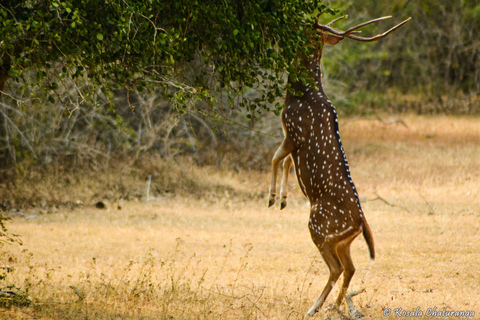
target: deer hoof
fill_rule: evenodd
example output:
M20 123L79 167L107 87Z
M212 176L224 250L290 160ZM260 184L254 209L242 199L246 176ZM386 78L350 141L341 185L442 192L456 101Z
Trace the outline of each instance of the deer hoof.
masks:
M308 316L313 317L318 311L319 310L313 308L309 310L307 314Z
M269 202L268 207L270 207L274 205L275 201L275 199L270 199Z
M286 201L282 201L281 203L280 210L282 210L287 206L287 202Z

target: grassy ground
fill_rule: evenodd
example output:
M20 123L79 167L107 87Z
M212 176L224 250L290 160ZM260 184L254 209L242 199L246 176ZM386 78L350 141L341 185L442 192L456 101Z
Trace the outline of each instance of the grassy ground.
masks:
M176 195L151 201L128 201L120 205L108 203L106 211L90 207L73 210L61 209L52 213L27 212L23 217L14 217L10 230L23 236L24 247L9 247L2 258L17 270L6 279L29 293L34 303L27 307L0 308L0 318L15 319L301 319L319 295L328 277L328 270L311 240L307 227L308 205L299 192L296 180L292 179L289 203L285 210L266 209L269 174L253 172L220 172L205 168L196 172L195 177L224 188L191 196ZM384 319L383 310L392 309L391 319L396 318L393 310L412 311L418 308L425 314L429 308L476 312L469 319L480 318L480 183L480 120L475 118L437 117L412 117L405 118L408 128L398 123L387 126L368 120L342 121L341 134L362 204L375 238L377 258L373 263L368 260L367 246L361 236L353 243L352 254L357 270L350 286L350 290L365 288L366 292L354 298L354 305L370 319ZM322 311L315 317L339 319L338 314ZM339 289L335 288L326 303L332 303Z

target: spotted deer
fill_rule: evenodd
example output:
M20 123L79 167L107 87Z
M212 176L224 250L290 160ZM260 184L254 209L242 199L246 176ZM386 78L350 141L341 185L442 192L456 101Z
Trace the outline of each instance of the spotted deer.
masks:
M276 178L280 163L284 158L280 197L282 210L287 204L287 185L290 168L293 164L301 190L310 202L310 211L309 228L313 242L319 250L330 271L329 279L320 296L307 314L313 316L322 306L339 277L343 273L343 283L335 304L337 308L342 302L355 271L350 252L350 244L362 232L367 243L371 260L375 258L374 242L371 230L363 213L355 186L351 178L349 167L340 137L337 112L322 88L320 64L324 44L334 45L345 38L360 41L376 41L385 37L408 22L410 18L381 34L370 38L357 37L358 29L371 24L391 17L383 17L366 22L344 31L339 31L331 26L343 16L325 25L313 24L312 29L317 35L317 45L313 44L312 49L307 55L300 53L301 63L314 77L315 86L299 81L288 81L294 93L287 92L285 103L281 116L282 124L285 138L272 159L273 173L269 193L269 207L275 203L276 193Z

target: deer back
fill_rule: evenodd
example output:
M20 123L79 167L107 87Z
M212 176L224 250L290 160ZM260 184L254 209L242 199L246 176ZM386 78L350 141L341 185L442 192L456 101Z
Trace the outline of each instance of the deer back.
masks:
M321 55L321 49L314 54L302 59L302 64L314 77L315 87L301 81L289 82L295 92L303 92L301 96L290 93L287 93L284 109L282 113L282 121L285 133L294 142L296 149L291 153L298 181L303 192L312 205L316 205L322 212L331 213L337 212L344 213L356 220L362 217L360 204L354 183L351 178L348 162L340 138L337 113L334 107L323 90L320 65Z

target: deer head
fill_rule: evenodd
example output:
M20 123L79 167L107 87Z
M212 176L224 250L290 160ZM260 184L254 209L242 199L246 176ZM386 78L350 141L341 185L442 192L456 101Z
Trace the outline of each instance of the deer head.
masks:
M321 87L320 66L320 60L322 57L323 47L325 44L331 46L338 44L342 40L346 38L363 42L373 42L384 38L411 20L411 18L409 18L381 34L367 38L356 35L362 32L358 30L365 26L391 18L391 16L387 16L371 20L353 27L345 31L343 31L333 28L333 24L345 18L345 16L340 17L324 25L318 23L321 14L319 14L315 23L311 27L311 28L315 34L312 38L312 45L310 46L307 54L300 53L301 63L303 67L312 72L315 71L314 75L316 84ZM303 84L299 81L292 81L289 78L289 83L298 91L303 91L304 83ZM288 92L287 94L287 101L288 99Z

